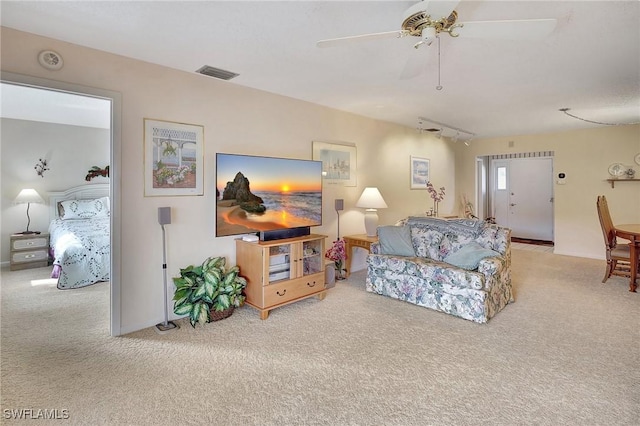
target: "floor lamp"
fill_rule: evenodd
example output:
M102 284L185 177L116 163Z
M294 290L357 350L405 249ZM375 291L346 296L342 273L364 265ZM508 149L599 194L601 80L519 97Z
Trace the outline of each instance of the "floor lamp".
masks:
M171 223L171 207L158 207L158 221L162 228L163 261L162 267L163 271L164 297L164 322L156 325L156 330L158 333L163 334L175 329L180 327L172 321L168 321L168 311L167 307L168 303L167 286L167 275L166 252L165 225Z

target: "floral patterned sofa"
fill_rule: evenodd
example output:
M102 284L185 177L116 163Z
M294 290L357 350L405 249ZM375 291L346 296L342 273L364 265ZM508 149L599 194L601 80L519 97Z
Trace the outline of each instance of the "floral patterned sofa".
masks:
M485 323L512 301L510 229L472 219L458 219L448 220L425 217L409 217L392 226L378 227L379 242L372 245L367 261L366 290L446 313L479 323Z

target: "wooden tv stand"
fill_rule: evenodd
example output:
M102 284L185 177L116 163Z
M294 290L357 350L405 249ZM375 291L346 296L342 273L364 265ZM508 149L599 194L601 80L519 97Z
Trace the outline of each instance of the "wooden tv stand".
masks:
M236 262L240 269L240 275L247 279L247 285L245 289L246 303L259 311L261 320L267 319L271 310L307 298L316 296L322 301L326 295L324 267L324 241L327 236L313 234L304 236L270 241L247 242L240 239L236 239Z

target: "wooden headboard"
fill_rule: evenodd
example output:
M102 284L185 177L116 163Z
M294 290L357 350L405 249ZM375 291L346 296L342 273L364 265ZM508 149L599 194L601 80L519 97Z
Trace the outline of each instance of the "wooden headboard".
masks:
M66 200L81 199L95 199L111 195L109 191L110 185L107 183L99 183L97 184L90 184L73 187L64 191L54 192L48 192L49 198L50 220L53 220L59 217L58 210L58 203Z

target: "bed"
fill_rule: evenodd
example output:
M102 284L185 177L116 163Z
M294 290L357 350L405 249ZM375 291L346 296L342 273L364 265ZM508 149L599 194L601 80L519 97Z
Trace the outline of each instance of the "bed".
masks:
M110 222L109 199L109 184L91 184L71 188L65 191L49 193L50 205L50 223L49 228L51 253L53 260L53 266L51 277L59 279L56 286L60 289L71 289L80 288L110 279Z

